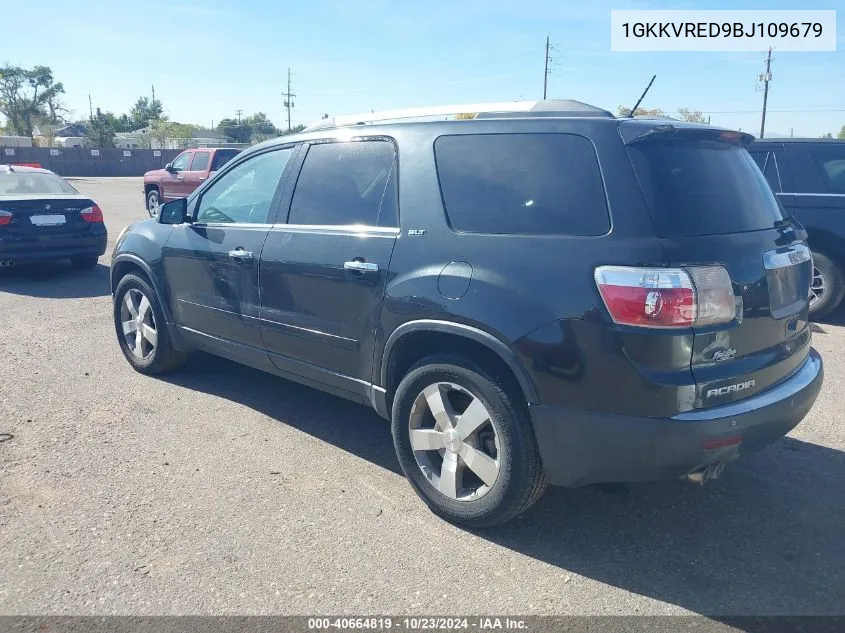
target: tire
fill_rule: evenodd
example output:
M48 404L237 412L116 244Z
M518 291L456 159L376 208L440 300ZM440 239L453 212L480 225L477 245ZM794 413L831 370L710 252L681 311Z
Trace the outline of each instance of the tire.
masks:
M845 295L845 276L839 264L821 252L813 251L813 277L811 291L810 316L816 320L827 316L837 308Z
M80 257L72 258L71 262L74 268L79 269L87 269L94 268L98 263L98 256L86 256L84 257Z
M157 217L160 209L161 199L158 189L154 188L148 192L146 199L146 207L150 217L155 218Z
M184 363L188 355L175 349L171 342L163 313L154 291L146 280L134 274L128 274L119 281L115 294L113 310L115 328L119 344L124 355L135 370L144 374L156 374L174 370ZM131 325L124 331L124 323L131 321ZM127 296L132 304L132 309L127 302Z
M392 408L392 432L394 445L402 470L415 491L433 512L450 522L469 528L484 528L504 523L522 514L539 499L547 484L530 421L521 394L516 389L504 387L483 368L464 358L447 356L433 356L422 360L407 373L396 390ZM438 398L453 412L446 415L454 427L443 433L444 407L440 406L440 421L434 417L429 402L438 402ZM466 414L474 406L474 414L458 418L453 413ZM456 473L455 482L443 472ZM412 431L416 442L417 451L412 449ZM476 427L476 432L465 435L465 430ZM472 420L487 420L477 425ZM460 423L468 420L463 430ZM471 468L467 459L475 464Z

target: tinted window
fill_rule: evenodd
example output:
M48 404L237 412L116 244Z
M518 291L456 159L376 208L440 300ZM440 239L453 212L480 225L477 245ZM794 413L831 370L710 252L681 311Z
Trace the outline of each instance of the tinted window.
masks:
M37 172L2 172L0 176L0 195L70 194L74 195L78 193L73 187L57 175Z
M807 147L809 153L827 191L831 193L845 194L845 143L827 143Z
M356 142L315 144L310 147L296 185L289 215L289 223L312 225L344 225L397 226L396 154L393 144L388 141L362 141Z
M215 152L212 164L211 171L217 171L230 160L238 154L239 150L229 149L220 149Z
M196 222L213 223L267 223L271 204L284 168L293 150L287 148L257 155L236 166L211 185L209 189L202 195L196 217Z
M750 153L755 162L763 173L769 184L775 192L781 192L781 186L776 157L774 153L765 151L761 152L750 152Z
M775 153L769 153L764 170L764 175L774 192L781 192L782 189L780 180L777 156Z
M450 225L454 230L479 233L600 235L609 232L610 224L597 157L591 143L583 137L566 134L496 134L488 135L441 136L435 143L437 171Z
M208 167L210 155L210 152L195 152L191 166L191 171L205 171Z
M687 141L647 141L631 145L629 149L638 179L652 211L657 230L661 235L674 236L716 234L750 231L771 228L775 221L783 219L774 195L757 165L745 149L735 145L721 142Z
M187 170L192 153L193 152L183 152L172 161L172 168L178 171Z

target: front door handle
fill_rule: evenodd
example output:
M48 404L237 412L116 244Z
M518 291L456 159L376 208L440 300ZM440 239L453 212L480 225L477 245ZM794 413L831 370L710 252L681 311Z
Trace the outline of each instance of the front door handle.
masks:
M184 177L180 175L181 176L177 176L177 180L182 181L184 180Z
M243 250L242 247L234 250L230 250L228 254L230 258L239 261L245 261L253 259L253 252Z
M344 269L363 273L368 272L377 272L379 269L379 264L356 260L344 262Z

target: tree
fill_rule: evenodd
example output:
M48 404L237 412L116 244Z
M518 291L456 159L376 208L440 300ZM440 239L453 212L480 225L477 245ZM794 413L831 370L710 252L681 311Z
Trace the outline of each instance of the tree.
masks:
M168 140L171 138L170 127L171 125L166 116L162 115L160 117L151 121L148 128L148 132L151 140L157 144L159 148L165 149Z
M96 114L89 122L85 143L87 147L102 148L115 148L115 132L109 121L97 107Z
M840 131L837 136L838 139L845 139L845 125L843 125Z
M33 128L39 120L46 120L56 124L64 109L58 97L65 92L61 82L55 82L51 68L44 66L35 66L31 70L16 66L0 67L0 113L6 117L8 130L13 133L29 137L33 137Z
M281 136L291 134L295 134L305 130L306 126L303 124L299 124L292 127L290 131L281 131L279 135Z
M820 138L827 139L832 139L833 137L832 133L828 132L820 136Z
M251 136L251 129L249 125L239 124L237 120L230 118L224 118L219 122L218 127L226 136L230 141L240 143L249 143Z
M687 108L679 108L678 113L683 121L691 122L696 123L700 123L704 124L709 122L709 117L706 119L702 112L698 111L691 110Z
M162 102L158 99L154 99L146 97L139 97L134 106L130 109L129 118L131 121L133 130L143 128L151 125L154 120L159 120L163 119L163 109Z
M171 123L168 132L169 138L174 139L178 142L180 148L187 148L197 128L193 125L177 123Z
M658 108L650 109L639 107L635 111L635 116L665 116L664 111ZM631 112L630 108L623 106L619 106L617 109L617 116L624 117L630 116Z

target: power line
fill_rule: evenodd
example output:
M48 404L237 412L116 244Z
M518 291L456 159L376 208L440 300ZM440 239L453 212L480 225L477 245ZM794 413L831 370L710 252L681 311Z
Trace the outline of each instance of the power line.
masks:
M285 98L283 104L287 111L287 121L288 123L287 130L289 134L291 131L291 110L294 106L293 97L297 96L291 91L291 74L290 69L288 66L287 85L287 92L282 93Z
M245 110L239 109L235 111L237 112L236 113L238 118L238 126L240 126L241 122L241 116L244 111Z

